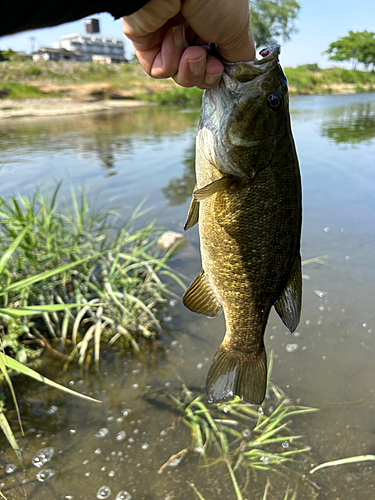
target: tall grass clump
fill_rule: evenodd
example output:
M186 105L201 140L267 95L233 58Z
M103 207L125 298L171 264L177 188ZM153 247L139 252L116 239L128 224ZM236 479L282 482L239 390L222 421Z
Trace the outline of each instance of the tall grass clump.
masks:
M144 100L155 103L159 105L178 105L178 106L190 104L199 106L201 103L203 92L202 90L195 87L189 88L180 87L176 85L170 89L166 90L156 90L150 93L146 94L140 94L139 97Z
M154 221L137 230L132 228L134 220L145 213L139 206L126 223L119 224L118 216L111 210L95 210L91 208L87 194L82 192L78 199L73 189L68 203L57 202L59 184L51 196L38 190L30 197L19 197L8 200L0 197L0 254L7 260L0 273L0 318L3 344L13 356L24 362L27 354L25 343L39 345L50 348L52 352L70 356L69 360L76 356L80 364L89 363L92 358L98 366L101 343L116 344L125 349L130 347L140 351L139 340L155 337L161 329L157 313L166 301L167 287L161 280L164 275L182 284L166 263L171 251L159 258L155 250L155 230Z

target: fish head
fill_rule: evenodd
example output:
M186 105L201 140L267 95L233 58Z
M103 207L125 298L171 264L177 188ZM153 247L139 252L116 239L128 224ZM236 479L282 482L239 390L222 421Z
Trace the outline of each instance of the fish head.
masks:
M244 178L251 178L270 164L280 139L290 127L288 91L287 79L279 63L280 45L275 45L260 52L262 59L250 62L232 63L223 62L224 66L223 78L215 88L205 91L202 102L202 109L196 147L200 147L206 159L224 175L232 175Z

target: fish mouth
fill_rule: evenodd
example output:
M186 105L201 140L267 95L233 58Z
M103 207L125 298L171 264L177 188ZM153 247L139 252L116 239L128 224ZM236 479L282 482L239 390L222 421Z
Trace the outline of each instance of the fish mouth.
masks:
M277 65L281 49L280 45L276 44L260 51L261 59L257 59L253 61L236 63L230 63L223 61L224 69L224 73L242 83L250 81L258 76L267 72Z

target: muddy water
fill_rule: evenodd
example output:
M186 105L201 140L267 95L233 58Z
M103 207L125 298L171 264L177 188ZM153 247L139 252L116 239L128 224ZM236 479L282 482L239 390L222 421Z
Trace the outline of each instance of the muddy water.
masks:
M311 465L350 456L374 453L375 369L375 325L374 302L375 263L375 95L319 96L294 98L291 103L293 127L302 170L304 211L302 254L304 261L326 254L325 264L311 263L304 266L304 298L301 322L293 337L272 312L265 338L268 352L273 348L275 355L273 379L296 403L320 408L320 412L294 418L290 425L295 433L304 435L304 442L311 446ZM42 371L61 383L102 400L101 405L77 400L22 378L17 379L16 387L26 436L18 438L27 464L26 474L20 469L12 452L2 439L2 491L9 498L68 499L123 498L144 499L194 499L194 494L188 483L193 482L206 499L236 498L228 475L220 465L206 469L194 454L177 467L166 468L162 474L156 473L171 455L190 445L189 432L161 397L160 392L179 390L182 381L196 394L202 392L209 364L224 334L223 316L209 320L186 311L179 300L172 300L163 319L163 337L154 354L141 361L116 353L105 353L98 376L93 371L89 377L72 366L65 375L56 360L46 359ZM1 175L0 192L3 196L33 192L35 186L64 179L61 196L67 195L71 185L80 186L84 183L98 203L122 206L124 217L144 196L162 225L181 231L194 182L193 165L194 137L199 114L193 111L141 109L121 112L53 119L7 120L0 124ZM319 471L312 477L321 489L312 491L299 484L297 499L320 498L336 499L371 498L375 495L373 461ZM200 269L198 234L195 228L188 232L189 245L174 257L172 266L193 280ZM288 480L270 474L272 499L282 498ZM244 497L256 500L261 498L266 476L259 475ZM45 449L46 463L40 468L33 464L33 457ZM16 426L14 412L10 409L7 415Z

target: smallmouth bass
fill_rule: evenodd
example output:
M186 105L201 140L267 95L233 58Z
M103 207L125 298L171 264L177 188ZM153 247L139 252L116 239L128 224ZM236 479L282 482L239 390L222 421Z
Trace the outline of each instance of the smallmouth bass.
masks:
M183 304L192 311L209 316L217 316L223 308L226 325L226 333L208 373L206 385L208 401L212 402L236 395L251 403L261 404L265 397L267 374L266 355L263 338L272 305L292 333L299 323L302 295L300 244L302 217L301 184L298 161L290 124L287 80L279 63L280 46L276 45L261 51L262 59L246 63L224 63L224 75L218 86L204 92L200 120L196 142L196 186L185 225L186 230L199 222L202 269L183 296Z

